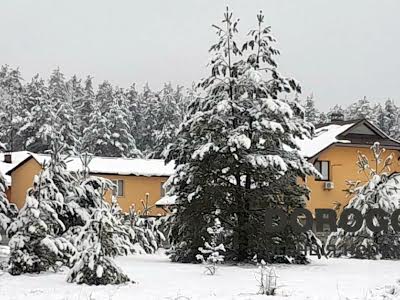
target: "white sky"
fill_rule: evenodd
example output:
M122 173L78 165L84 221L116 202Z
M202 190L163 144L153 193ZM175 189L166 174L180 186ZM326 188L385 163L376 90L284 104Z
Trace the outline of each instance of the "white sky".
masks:
M303 86L304 96L313 92L319 108L326 109L336 103L346 105L364 96L373 101L390 97L400 104L400 16L400 1L396 0L258 0L220 1L216 0L78 0L0 0L0 64L8 64L14 67L19 66L25 79L29 79L33 74L38 73L45 77L58 65L68 77L75 73L81 76L93 75L97 83L105 79L124 87L135 81L140 88L146 81L154 88L158 88L165 82L188 85L206 75L207 50L216 37L210 24L219 22L227 4L240 20L239 29L242 34L246 34L249 28L255 24L255 15L262 9L278 40L278 46L282 54L279 60L282 74L294 76Z

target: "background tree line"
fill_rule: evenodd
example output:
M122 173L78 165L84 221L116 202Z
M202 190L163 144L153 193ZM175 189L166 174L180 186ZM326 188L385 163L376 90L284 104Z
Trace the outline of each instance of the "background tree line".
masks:
M92 77L79 78L75 75L68 80L59 69L54 70L47 81L36 74L30 81L24 81L19 70L5 65L0 68L0 120L2 127L0 134L0 141L10 151L26 150L40 153L49 149L51 133L57 132L72 151L77 153L87 151L99 156L128 157L143 157L160 158L163 150L176 136L177 130L187 111L188 104L194 96L194 88L186 89L181 86L174 87L167 82L161 90L153 91L147 84L139 91L134 83L129 88L121 88L105 81L100 84L96 90L93 86ZM344 108L336 104L327 112L318 111L312 94L304 102L306 120L314 124L327 123L333 111L343 113L344 120L366 118L395 139L400 139L400 109L390 98L383 103L373 104L366 98L357 101Z
M51 137L53 133L59 134L72 151L77 153L88 151L98 156L129 157L144 157L159 158L166 145L175 137L176 131L185 114L187 103L193 95L192 90L186 90L180 86L174 87L168 83L159 91L153 91L147 84L140 92L133 83L128 89L113 86L109 81L104 81L95 89L90 75L84 79L73 76L68 80L59 69L54 70L47 82L37 74L28 82L23 81L20 71L5 65L0 68L0 120L2 127L0 134L0 142L4 144L9 151L15 151L26 150L40 153L49 149Z

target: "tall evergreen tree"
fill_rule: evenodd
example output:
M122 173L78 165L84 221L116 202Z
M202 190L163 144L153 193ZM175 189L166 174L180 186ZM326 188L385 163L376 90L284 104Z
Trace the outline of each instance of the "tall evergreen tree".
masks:
M315 106L315 102L314 101L312 93L311 95L306 98L305 105L304 104L305 116L306 120L314 125L319 123L319 113Z
M100 110L100 112L104 115L109 111L113 103L113 93L114 93L112 85L107 81L104 81L99 85L98 90L95 97L96 101L96 102L99 106Z
M124 93L122 89L116 89L113 98L113 102L110 106L109 110L105 113L105 117L107 120L109 129L111 132L111 136L105 151L106 156L123 157L141 157L141 152L137 149L135 140L131 134L128 119L129 115L129 111L126 98Z
M153 130L153 141L154 141L152 150L148 157L153 158L161 158L162 154L165 149L167 145L175 139L178 128L181 121L179 101L181 101L181 96L179 92L179 86L175 92L171 85L172 84L165 84L163 90L161 91L159 101L156 103L155 112L157 123Z
M156 114L160 99L159 95L153 92L147 84L146 84L140 96L143 99L139 100L144 104L143 117L141 125L140 139L138 141L138 146L145 155L148 155L154 148L155 143L153 134L158 126L157 114Z
M394 138L399 139L400 137L400 111L399 107L396 107L393 100L389 99L385 102L384 112L383 123L384 128L383 130L390 136Z
M22 80L19 69L13 69L6 65L1 67L0 72L0 121L2 125L2 130L0 133L0 142L6 145L8 151L14 151L21 150L21 146L16 137L18 129L22 124L21 112L21 102L23 90Z
M270 261L276 261L277 257L268 253L269 247L298 245L307 241L309 237L304 234L295 234L288 226L283 233L270 234L266 233L264 216L266 208L280 208L289 213L295 208L305 206L304 198L309 193L306 187L297 183L296 179L315 174L314 168L299 153L298 147L295 142L295 137L311 137L313 126L304 120L304 112L296 102L279 99L281 93L300 92L300 87L295 80L280 76L274 57L280 52L273 47L274 38L270 35L270 27L264 27L264 17L261 12L257 17L258 25L256 29L250 31L249 39L240 50L237 44L237 21L233 20L232 14L227 10L222 26L215 26L218 36L218 42L210 47L210 51L213 55L211 61L211 75L201 82L205 97L189 104L189 113L181 127L175 142L170 146L167 155L167 161L174 160L177 165L175 174L170 180L171 188L170 193L177 196L178 207L172 226L173 245L172 260L184 262L196 260L197 249L203 245L207 230L217 216L224 228L231 234L226 237L225 245L228 259L242 261L250 259L256 254Z
M38 153L42 153L50 149L51 137L55 134L56 130L54 125L56 121L55 108L48 94L48 91L44 81L39 76L35 76L30 83L28 83L24 97L26 99L26 103L30 102L32 106L31 110L25 112L24 125L19 130L18 135L24 144L24 149Z
M84 82L83 93L81 100L81 103L75 108L77 109L80 123L79 124L80 135L83 136L84 129L89 127L90 123L90 117L95 108L95 96L93 88L92 79L89 75Z
M89 122L90 125L84 129L83 134L82 150L85 152L88 152L98 156L105 156L105 150L108 143L111 137L111 132L108 126L108 122L105 116L103 116L100 109L99 104L96 103L90 115Z
M141 127L143 123L144 104L141 97L139 97L139 94L136 89L136 85L132 84L126 91L126 97L128 104L128 119L130 130L131 135L135 138L138 148L141 149L140 144L142 129Z

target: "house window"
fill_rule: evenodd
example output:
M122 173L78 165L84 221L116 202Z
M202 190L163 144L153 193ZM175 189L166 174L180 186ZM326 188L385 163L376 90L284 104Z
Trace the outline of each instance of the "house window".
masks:
M113 191L113 195L119 197L123 197L124 195L124 181L122 180L112 180L113 184L115 185Z
M166 193L166 191L164 187L165 182L161 182L160 185L160 198L164 197Z
M322 176L322 178L315 180L328 181L330 180L330 174L329 170L330 165L329 161L316 161L314 164L314 166Z

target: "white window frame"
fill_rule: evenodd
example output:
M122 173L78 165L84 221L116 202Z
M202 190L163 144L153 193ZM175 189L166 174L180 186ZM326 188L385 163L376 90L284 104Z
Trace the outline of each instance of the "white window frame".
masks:
M330 167L330 161L322 160L317 160L316 162L315 160L314 166L323 177L321 178L316 178L317 181L330 181L331 176Z

